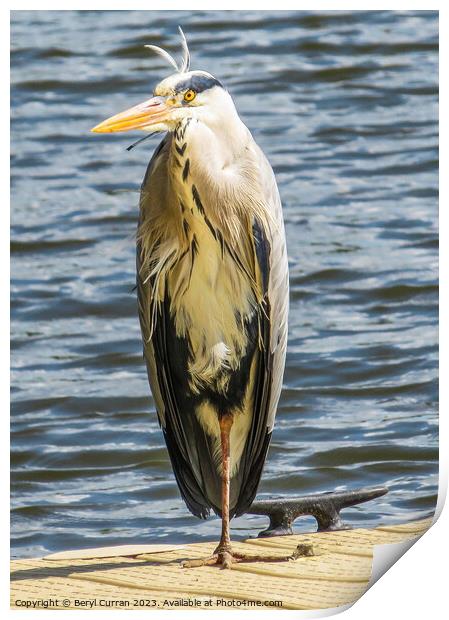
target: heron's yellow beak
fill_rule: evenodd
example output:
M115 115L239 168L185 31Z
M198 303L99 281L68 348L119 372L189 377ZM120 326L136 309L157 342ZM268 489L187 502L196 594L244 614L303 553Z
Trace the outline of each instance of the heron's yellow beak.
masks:
M170 108L163 97L154 97L146 101L126 110L107 119L94 127L91 131L97 133L121 132L136 129L143 129L164 121Z

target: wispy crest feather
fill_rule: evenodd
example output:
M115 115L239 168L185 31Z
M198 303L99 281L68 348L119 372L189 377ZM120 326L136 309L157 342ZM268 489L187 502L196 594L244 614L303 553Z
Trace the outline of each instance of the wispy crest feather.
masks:
M190 54L186 38L182 29L179 25L178 28L181 38L181 43L183 52L183 56L180 64L178 64L171 54L162 48L158 46L149 44L144 46L150 49L165 59L168 63L174 67L177 72L181 73L185 73L189 71L190 65Z
M179 25L178 28L181 37L181 41L183 53L182 63L180 71L182 73L188 72L190 67L190 54L186 38L182 29Z

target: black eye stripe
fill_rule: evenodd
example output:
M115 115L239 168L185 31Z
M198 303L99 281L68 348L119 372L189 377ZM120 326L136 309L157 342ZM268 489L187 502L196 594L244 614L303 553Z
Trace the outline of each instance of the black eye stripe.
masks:
M178 83L175 88L175 93L181 92L185 90L192 90L198 93L202 92L216 86L223 88L223 85L215 78L207 76L201 75L194 75L187 79Z

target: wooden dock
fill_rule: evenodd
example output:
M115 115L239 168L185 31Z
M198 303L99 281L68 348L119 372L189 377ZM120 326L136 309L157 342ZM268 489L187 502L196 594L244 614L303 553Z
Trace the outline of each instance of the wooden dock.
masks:
M263 539L251 539L233 543L234 549L252 553L289 554L300 544L312 545L313 556L282 563L255 563L235 564L231 570L222 570L217 567L182 568L179 561L209 555L216 545L210 542L187 545L166 550L170 545L147 545L94 551L89 558L78 559L81 552L69 552L39 559L14 559L11 564L11 607L15 609L41 609L45 607L53 609L190 609L293 609L304 610L338 607L355 601L364 593L370 580L374 545L395 543L418 538L430 527L432 519L410 523L379 527L375 529L357 529L333 532L304 534Z

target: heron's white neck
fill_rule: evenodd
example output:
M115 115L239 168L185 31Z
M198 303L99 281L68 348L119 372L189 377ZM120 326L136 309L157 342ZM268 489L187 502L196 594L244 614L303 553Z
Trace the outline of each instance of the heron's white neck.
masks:
M220 88L214 88L215 93L210 96L210 105L192 109L192 116L183 120L178 126L174 133L174 139L172 147L175 151L183 151L182 156L188 157L192 173L198 174L218 183L226 182L226 177L238 163L250 137L249 131L239 117L231 97L227 92Z
M230 96L220 88L221 95L217 105L198 108L192 116L184 119L174 130L167 167L169 172L170 186L175 224L182 237L186 217L188 226L201 228L205 224L221 231L227 239L237 246L241 242L250 221L255 217L262 221L266 220L260 180L257 147L249 131L239 117Z

